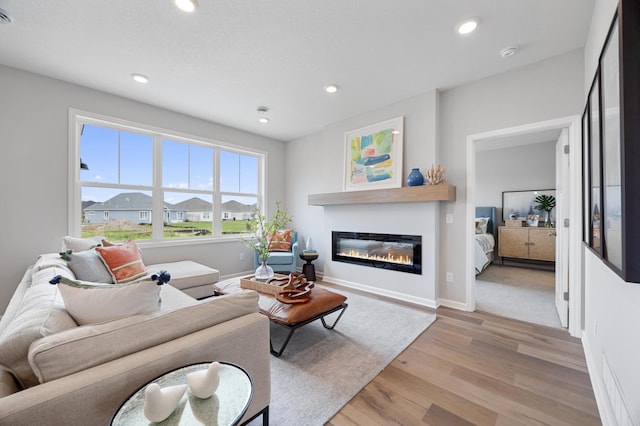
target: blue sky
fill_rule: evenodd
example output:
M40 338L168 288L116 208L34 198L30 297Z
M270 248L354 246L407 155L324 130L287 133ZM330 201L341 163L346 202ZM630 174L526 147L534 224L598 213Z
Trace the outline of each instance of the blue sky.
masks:
M85 125L81 138L80 155L82 161L88 165L89 170L81 170L80 177L82 182L92 182L152 186L153 182L153 136L138 134L90 125ZM184 193L178 190L185 189L213 191L213 149L205 146L191 145L169 140L163 140L163 168L162 186L171 190L165 192L165 202L176 203L197 196L211 202L210 196L203 194ZM258 159L251 156L220 150L220 191L228 192L257 193L258 179ZM105 201L124 190L113 188L98 188L83 186L81 200ZM223 202L233 199L248 204L256 203L255 197L223 196ZM120 159L120 171L118 177L118 159ZM150 195L151 191L139 191Z

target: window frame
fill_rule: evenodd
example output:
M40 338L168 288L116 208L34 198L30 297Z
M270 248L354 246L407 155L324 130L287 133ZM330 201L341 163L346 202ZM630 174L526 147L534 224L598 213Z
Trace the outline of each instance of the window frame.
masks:
M81 236L82 207L81 190L83 186L118 188L151 192L153 199L153 208L151 212L152 240L140 240L140 244L151 246L158 245L162 246L207 243L226 240L239 240L241 234L222 234L222 197L229 196L255 197L257 204L263 211L266 204L266 189L265 182L267 153L262 150L246 147L204 137L191 135L181 132L70 108L69 113L69 163L68 235ZM80 134L83 124L112 128L121 131L138 133L153 136L153 181L151 186L92 182L88 185L80 180ZM214 150L213 189L208 191L180 188L166 188L162 186L162 140L167 140L210 148ZM203 194L210 194L213 200L212 219L214 232L210 236L197 238L164 238L163 219L164 196L168 192ZM243 155L254 156L257 160L257 193L232 193L220 191L220 151L227 151Z

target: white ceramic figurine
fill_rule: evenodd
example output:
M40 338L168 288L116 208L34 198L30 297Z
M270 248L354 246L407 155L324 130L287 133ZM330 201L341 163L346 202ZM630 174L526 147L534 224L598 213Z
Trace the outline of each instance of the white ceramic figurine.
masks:
M219 383L219 368L220 364L217 362L212 362L208 369L191 372L186 375L187 381L192 393L197 397L203 399L211 397L215 392Z
M147 419L153 422L161 422L171 415L179 403L187 388L186 384L171 386L162 388L156 383L152 383L146 387L145 391L144 414Z

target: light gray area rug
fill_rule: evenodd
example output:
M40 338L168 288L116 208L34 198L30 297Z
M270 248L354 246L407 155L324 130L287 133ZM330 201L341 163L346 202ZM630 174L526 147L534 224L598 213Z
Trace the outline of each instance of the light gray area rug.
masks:
M561 324L555 307L554 272L513 267L492 265L478 277L484 279L476 279L476 309L482 311L541 325L560 328Z
M322 425L330 419L426 329L435 321L436 315L372 298L330 288L330 290L346 295L349 306L333 331L325 329L319 320L297 330L280 358L271 357L271 390L270 423L275 426L302 425L309 426ZM279 348L286 335L286 330L282 327L272 324L271 331L275 347ZM331 325L338 314L333 314L327 318L327 324ZM250 423L251 426L261 425L261 417Z

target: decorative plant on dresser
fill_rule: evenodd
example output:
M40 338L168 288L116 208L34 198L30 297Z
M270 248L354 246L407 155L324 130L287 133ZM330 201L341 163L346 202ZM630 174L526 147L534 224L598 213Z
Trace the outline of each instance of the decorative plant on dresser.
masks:
M552 227L551 221L551 217L550 213L556 205L556 200L554 196L550 195L538 195L534 200L537 204L535 208L538 210L543 210L546 212L545 223L545 227Z

